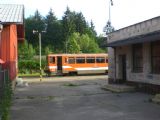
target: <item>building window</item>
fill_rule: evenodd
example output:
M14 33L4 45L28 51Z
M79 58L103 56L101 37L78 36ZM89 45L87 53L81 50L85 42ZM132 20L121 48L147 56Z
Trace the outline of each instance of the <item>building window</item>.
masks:
M152 72L153 73L159 74L160 72L160 41L156 42L151 43L151 58Z
M138 72L136 73L143 72L143 48L142 44L136 44L134 45L133 46L133 72Z

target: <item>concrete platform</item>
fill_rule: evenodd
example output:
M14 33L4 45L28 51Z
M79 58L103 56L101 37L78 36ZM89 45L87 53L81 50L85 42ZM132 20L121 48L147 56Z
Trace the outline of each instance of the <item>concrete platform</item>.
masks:
M135 87L126 85L122 84L124 85L120 84L110 84L103 86L102 89L111 91L112 92L120 93L125 92L134 92L135 91Z
M156 94L154 98L152 98L152 102L160 104L160 94Z

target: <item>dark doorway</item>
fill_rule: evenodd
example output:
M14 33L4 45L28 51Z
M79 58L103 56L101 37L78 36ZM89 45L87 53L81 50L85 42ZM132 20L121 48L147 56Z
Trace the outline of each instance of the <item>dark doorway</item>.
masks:
M57 59L57 73L62 73L62 56L58 56Z
M120 83L122 83L126 82L126 78L127 80L126 75L126 55L119 55L119 71L121 79L120 77Z

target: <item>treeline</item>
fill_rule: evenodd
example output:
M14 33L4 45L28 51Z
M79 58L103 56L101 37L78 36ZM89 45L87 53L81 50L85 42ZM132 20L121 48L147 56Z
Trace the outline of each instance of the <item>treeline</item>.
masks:
M95 30L93 22L91 21L88 23L85 18L81 12L79 12L71 11L67 6L67 8L63 15L61 20L57 19L57 18L51 8L48 13L45 17L41 15L39 11L37 10L36 10L34 15L32 15L25 19L25 35L28 46L31 53L32 54L38 54L39 48L39 41L38 34L33 34L33 30L38 30L39 32L46 31L46 33L42 33L42 54L47 55L45 54L54 53L98 53L105 52L105 49L100 48L99 45L102 40L101 37L97 37L97 34ZM21 55L21 51L19 54Z
M44 69L46 62L45 55L49 54L50 53L96 53L107 52L103 49L99 47L103 40L101 37L97 37L97 34L95 30L93 22L91 21L88 23L85 19L85 18L81 12L78 12L72 11L67 7L66 11L64 13L61 20L57 19L57 18L51 8L48 13L45 17L41 15L39 11L37 9L34 14L25 19L25 39L26 39L24 44L19 44L18 53L19 63L19 73L24 74L31 74L38 73L39 71L39 58L37 58L37 55L39 55L39 41L38 34L33 34L33 30L35 30L39 32L46 31L45 33L41 33L42 37L41 42L42 40L42 69Z

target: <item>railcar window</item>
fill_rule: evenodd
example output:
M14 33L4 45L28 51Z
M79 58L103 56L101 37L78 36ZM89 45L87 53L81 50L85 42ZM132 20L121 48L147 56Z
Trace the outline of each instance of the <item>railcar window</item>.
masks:
M73 57L69 57L68 62L70 64L74 64L75 62L75 58Z
M85 58L83 57L77 57L76 59L76 63L85 63Z
M97 57L96 59L96 63L105 63L105 58L103 57Z
M49 62L54 64L55 62L55 57L49 57Z
M95 63L95 58L93 57L87 57L86 59L86 63Z

